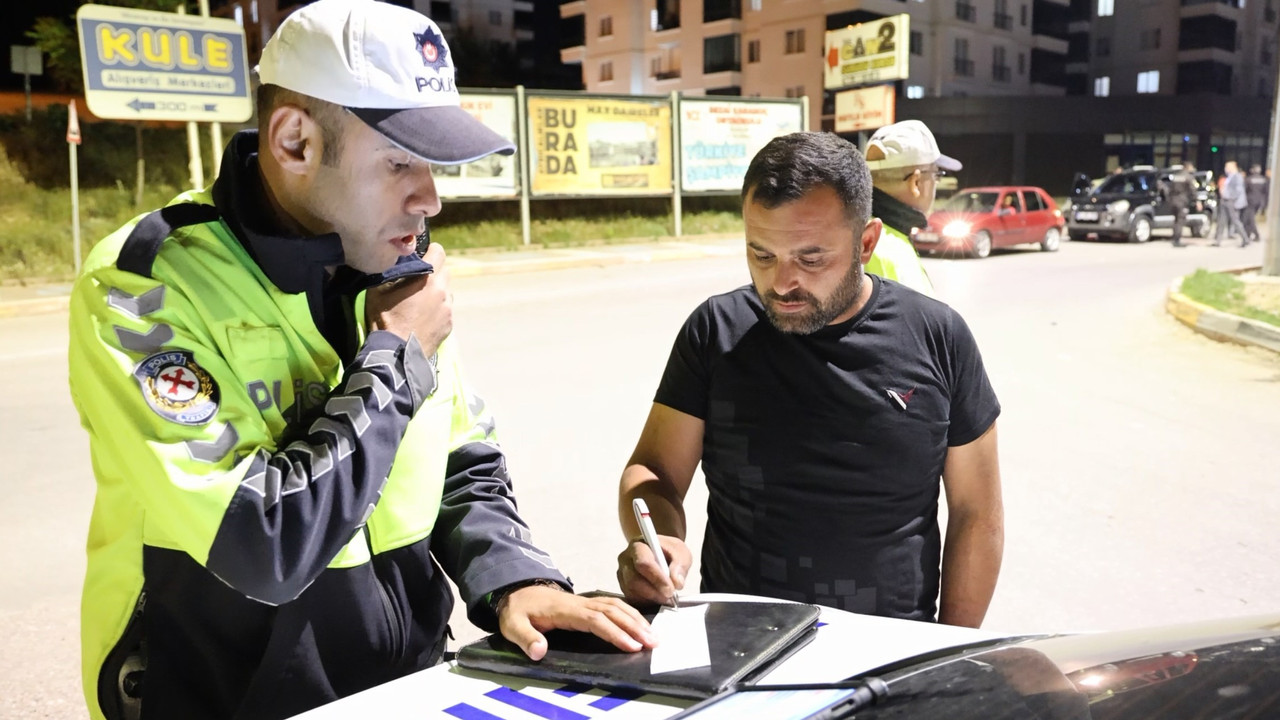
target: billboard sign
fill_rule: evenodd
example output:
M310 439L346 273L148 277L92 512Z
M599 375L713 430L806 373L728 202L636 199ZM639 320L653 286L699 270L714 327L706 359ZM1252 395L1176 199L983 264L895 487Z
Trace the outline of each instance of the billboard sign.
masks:
M747 167L757 152L774 137L804 130L802 104L798 101L746 101L689 98L680 100L681 189L691 192L718 191L740 192Z
M896 103L894 86L890 84L842 91L835 94L835 123L834 128L837 133L843 133L878 128L895 122Z
M76 14L87 105L96 116L109 119L220 122L246 122L253 113L244 33L240 26L232 20L88 4L81 7Z
M834 89L904 79L909 76L909 14L900 14L885 18L826 32L826 59L824 67L824 89Z
M443 198L510 198L519 196L517 157L494 154L470 163L449 166L431 165L437 193ZM517 105L514 93L468 93L460 92L461 107L482 123L517 146Z
M608 196L670 195L673 189L671 166L671 106L666 98L537 95L527 97L530 144L530 189L533 196L564 195Z

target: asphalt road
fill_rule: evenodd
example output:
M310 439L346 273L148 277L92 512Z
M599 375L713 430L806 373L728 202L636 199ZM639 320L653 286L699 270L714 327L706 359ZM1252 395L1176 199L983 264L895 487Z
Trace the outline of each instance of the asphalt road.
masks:
M1005 631L1109 629L1280 609L1280 535L1274 529L1280 513L1280 358L1264 351L1218 344L1193 333L1163 314L1162 299L1170 280L1199 266L1219 268L1258 263L1261 249L1193 247L1182 251L1159 242L1144 245L1066 243L1057 255L1017 250L980 261L926 260L940 294L963 312L977 336L1004 408L1000 428L1007 522L1004 572L985 627ZM614 504L616 481L642 423L675 332L697 301L747 280L741 258L718 258L456 279L457 332L473 383L494 407L524 513L541 543L583 589L614 589L614 557L621 548ZM0 718L82 718L78 671L77 620L85 529L94 491L86 444L66 391L66 314L0 320L0 485L7 497L0 512ZM705 511L705 491L696 482L690 500L695 552ZM478 635L460 619L454 626L461 641Z

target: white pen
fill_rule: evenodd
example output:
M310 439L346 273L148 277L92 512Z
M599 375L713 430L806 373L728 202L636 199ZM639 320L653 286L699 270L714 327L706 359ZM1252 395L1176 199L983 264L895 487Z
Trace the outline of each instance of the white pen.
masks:
M659 568L663 575L670 579L670 570L657 534L649 513L647 505L643 499L636 497L633 501L633 510L638 524L645 540L654 555ZM672 605L677 608L679 600L673 584Z

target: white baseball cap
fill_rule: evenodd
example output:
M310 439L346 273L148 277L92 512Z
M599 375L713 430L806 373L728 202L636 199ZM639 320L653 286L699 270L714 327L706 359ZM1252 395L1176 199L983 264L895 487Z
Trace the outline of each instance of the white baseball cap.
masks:
M955 159L941 154L933 134L925 124L918 120L906 120L882 127L875 132L868 143L868 150L873 147L879 148L885 154L883 159L867 161L867 165L872 170L935 164L940 168L953 172L962 169L962 163Z
M513 154L514 145L461 109L452 55L437 24L413 10L373 0L318 0L295 11L284 20L263 49L256 71L262 84L271 84L344 107L401 148L435 164L459 164L473 161L493 153Z

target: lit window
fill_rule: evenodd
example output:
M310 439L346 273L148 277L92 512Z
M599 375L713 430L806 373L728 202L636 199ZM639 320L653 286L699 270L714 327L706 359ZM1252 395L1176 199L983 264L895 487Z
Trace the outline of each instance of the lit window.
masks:
M259 22L258 9L258 0L252 0L250 7L251 21L256 24Z
M1098 0L1097 13L1098 17L1111 16L1114 14L1114 0Z
M909 99L916 99L923 98L925 94L925 88L920 85L909 85L906 89L906 97Z
M1159 70L1152 70L1139 73L1137 77L1137 93L1158 93L1159 89Z
M239 5L234 5L234 19L237 24L242 27L244 26L244 19L243 8Z
M1110 82L1109 76L1103 76L1094 79L1094 95L1098 97L1105 97L1109 96Z

